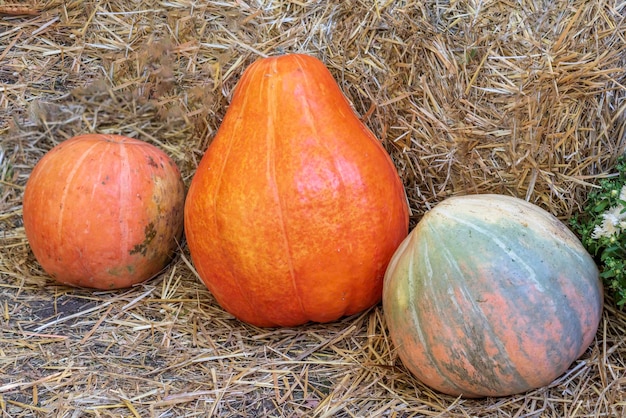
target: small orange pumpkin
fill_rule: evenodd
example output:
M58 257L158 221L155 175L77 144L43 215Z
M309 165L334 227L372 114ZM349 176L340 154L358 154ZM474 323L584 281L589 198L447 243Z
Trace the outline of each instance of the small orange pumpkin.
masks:
M325 322L365 310L381 300L384 271L391 256L408 231L408 209L403 187L393 163L382 145L356 116L331 75L322 62L311 56L293 54L257 60L243 73L219 130L203 158L192 181L185 206L185 229L192 260L200 276L222 307L242 320L258 326L293 326L310 321Z
M34 255L45 271L58 282L74 286L103 289L125 288L148 279L158 273L169 261L182 234L184 198L184 187L178 167L163 151L146 142L117 135L87 134L67 140L53 148L36 164L26 185L23 201L23 218L26 235Z

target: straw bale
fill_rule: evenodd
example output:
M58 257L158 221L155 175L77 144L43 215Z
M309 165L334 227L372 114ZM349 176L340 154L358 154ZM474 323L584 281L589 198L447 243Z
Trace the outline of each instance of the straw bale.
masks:
M608 298L597 338L584 356L550 386L527 393L498 399L466 400L437 394L414 379L398 361L379 307L333 323L267 330L244 325L222 310L197 278L183 242L175 260L157 277L131 289L109 292L72 289L54 284L36 262L26 242L21 217L21 199L26 181L35 163L53 146L81 132L112 132L139 138L163 148L180 166L186 185L217 129L242 70L257 58L287 52L310 53L324 61L357 112L389 151L406 187L414 225L424 212L449 195L472 193L502 193L526 198L564 219L579 211L596 179L610 174L612 164L626 146L626 3L607 0L541 0L369 1L225 0L218 1L158 0L0 0L0 416L116 417L243 416L374 417L626 417L625 315Z

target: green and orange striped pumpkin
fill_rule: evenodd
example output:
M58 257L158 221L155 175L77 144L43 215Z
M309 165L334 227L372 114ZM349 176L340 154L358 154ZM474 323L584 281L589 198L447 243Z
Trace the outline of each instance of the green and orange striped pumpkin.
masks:
M422 382L441 392L468 397L501 396L523 392L546 385L565 372L587 349L593 340L599 323L603 302L602 287L594 261L571 231L555 217L537 206L516 198L498 195L475 195L448 198L427 213L394 254L386 273L383 294L383 306L391 338L404 365Z

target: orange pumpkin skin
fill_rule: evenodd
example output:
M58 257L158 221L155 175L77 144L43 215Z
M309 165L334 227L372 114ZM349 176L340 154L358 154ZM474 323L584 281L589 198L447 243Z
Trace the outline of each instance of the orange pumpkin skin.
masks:
M584 354L596 335L603 307L603 289L595 263L575 235L554 216L535 205L514 197L485 194L451 197L441 202L428 212L399 247L389 263L385 278L382 302L389 333L401 361L420 381L441 392L463 397L507 396L545 386L564 373L577 358Z
M184 199L184 187L178 167L163 151L146 142L116 135L88 134L72 138L61 143L48 152L35 166L26 185L23 201L23 218L26 235L34 255L45 271L59 283L80 287L103 289L125 288L148 279L158 273L169 261L182 235Z
M185 231L192 260L201 278L221 306L241 320L259 326L293 326L310 321L326 322L367 309L381 300L382 278L389 259L408 231L408 209L402 183L390 158L379 142L355 115L330 73L318 59L305 55L293 54L258 60L246 69L237 86L230 105L216 136L204 156L191 183L185 206Z

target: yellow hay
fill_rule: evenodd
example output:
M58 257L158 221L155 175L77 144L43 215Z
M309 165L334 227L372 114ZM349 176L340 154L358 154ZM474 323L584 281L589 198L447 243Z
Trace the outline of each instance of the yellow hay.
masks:
M612 164L626 146L626 4L607 0L379 1L293 1L90 0L0 1L0 416L148 416L473 417L521 417L626 416L624 389L626 316L608 301L596 342L570 370L548 387L502 399L460 400L435 393L411 377L397 360L383 320L381 307L331 324L313 324L293 329L263 330L242 324L223 311L196 277L184 243L173 263L161 275L135 288L114 292L91 292L56 286L41 269L29 251L21 222L21 199L27 178L35 163L54 145L81 132L111 132L140 138L162 148L177 161L188 184L228 105L230 95L245 67L259 57L289 52L311 53L324 61L357 111L391 154L406 187L414 225L425 211L452 194L499 193L522 197L565 219L578 212L599 177L610 175Z

